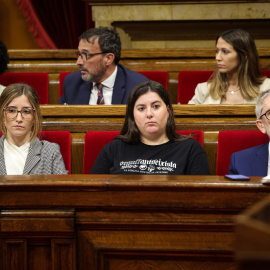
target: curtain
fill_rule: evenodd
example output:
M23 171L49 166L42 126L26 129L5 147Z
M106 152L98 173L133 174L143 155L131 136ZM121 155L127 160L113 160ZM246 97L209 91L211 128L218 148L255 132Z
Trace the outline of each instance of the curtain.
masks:
M87 3L80 0L16 0L30 26L30 30L33 34L38 45L44 49L70 49L77 48L78 44L78 38L86 29L93 27L93 24L91 16L91 8Z

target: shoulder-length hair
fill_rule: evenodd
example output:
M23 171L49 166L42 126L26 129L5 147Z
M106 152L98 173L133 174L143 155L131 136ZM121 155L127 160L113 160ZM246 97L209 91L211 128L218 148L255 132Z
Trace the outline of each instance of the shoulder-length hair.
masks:
M231 45L237 53L239 62L238 71L238 82L242 96L247 100L250 100L258 96L260 92L259 85L263 82L266 77L261 74L259 66L259 58L256 46L254 40L248 32L241 29L233 29L224 32L217 36L216 41L216 45L219 38L221 38ZM221 73L217 67L215 72L208 82L210 85L210 94L214 99L223 98L225 97L225 94L228 89L228 82L227 77L225 73Z
M26 84L22 84L18 83L19 84L11 84L4 89L0 97L0 121L1 119L0 127L1 131L6 138L7 132L4 121L4 109L11 103L13 99L22 95L25 95L28 99L31 105L34 110L34 123L32 131L31 136L30 142L33 142L37 136L38 132L41 131L41 126L42 120L39 103L39 98L35 89L32 87Z
M167 107L169 111L169 115L166 126L166 132L167 136L170 141L181 141L186 139L191 136L187 136L181 135L175 132L174 114L171 102L167 91L159 82L149 80L141 83L136 86L132 91L128 99L127 103L125 121L119 136L115 138L120 139L128 143L136 144L140 139L140 132L135 122L134 117L134 107L136 102L140 96L149 92L156 92L163 101Z

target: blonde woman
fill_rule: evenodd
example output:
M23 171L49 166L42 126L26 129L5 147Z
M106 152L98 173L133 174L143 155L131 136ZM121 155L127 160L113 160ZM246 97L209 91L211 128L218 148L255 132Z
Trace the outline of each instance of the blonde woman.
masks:
M216 39L216 57L217 67L211 78L206 82L198 84L195 90L195 94L188 104L243 104L250 103L255 104L260 93L270 88L270 79L262 76L260 71L258 54L254 40L248 32L240 29L234 29L221 33Z
M60 150L59 145L44 140L40 141L37 137L38 132L41 126L41 115L38 96L34 88L25 84L11 84L5 88L0 97L0 129L3 134L0 140L0 175L44 174L67 174L68 172L65 168L64 162Z

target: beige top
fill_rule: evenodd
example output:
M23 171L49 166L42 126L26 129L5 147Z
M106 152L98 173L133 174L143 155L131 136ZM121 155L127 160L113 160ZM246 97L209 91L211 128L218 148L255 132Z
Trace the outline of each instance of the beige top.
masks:
M0 86L0 96L1 94L5 88L5 86L1 85Z
M204 105L211 104L221 104L221 98L217 99L213 99L209 93L209 89L206 81L203 83L199 83L196 87L195 91L195 95L193 97L188 103L189 104L206 104ZM266 90L270 89L270 79L268 78L266 78L260 86L260 92L266 91ZM251 100L244 100L244 104L255 104L257 100L257 98L255 98Z

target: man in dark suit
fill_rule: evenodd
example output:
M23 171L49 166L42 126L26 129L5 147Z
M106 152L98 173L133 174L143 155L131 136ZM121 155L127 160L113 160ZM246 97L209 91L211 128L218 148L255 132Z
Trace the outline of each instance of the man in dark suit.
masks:
M265 176L270 174L269 153L269 141L268 143L247 149L237 152L232 154L229 169L229 174L241 174L251 176ZM257 102L255 111L257 119L256 122L257 126L262 133L267 134L270 139L270 89L261 93Z
M64 81L63 94L59 99L59 104L88 104L92 105L101 104L109 105L114 104L126 104L130 93L135 86L139 83L148 80L145 76L136 72L129 70L119 63L121 51L121 43L120 38L117 32L110 28L102 27L89 29L80 36L77 57L77 64L80 68L80 70L67 75Z

